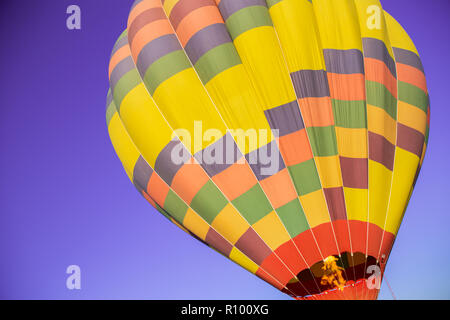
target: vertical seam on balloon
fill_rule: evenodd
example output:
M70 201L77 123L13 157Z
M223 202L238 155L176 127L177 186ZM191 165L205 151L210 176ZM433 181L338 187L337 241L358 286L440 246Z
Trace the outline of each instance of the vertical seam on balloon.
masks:
M323 261L325 259L324 258L316 239L316 238L310 224L306 215L304 214L309 229L308 229L302 232L307 232L307 231L311 232L311 234L313 238L320 255ZM292 178L291 174L288 169L287 171L293 190L296 192L297 196L297 200L303 212L304 212L303 206L299 198L299 196L300 196L295 188L295 185ZM292 241L296 249L306 263L306 261L297 245L294 241ZM320 289L316 282L314 275L312 272L310 267L308 266L308 268L307 268L313 277L315 283L319 290L320 292ZM250 84L252 88L256 95L259 95L257 90L254 86L252 82L250 80ZM286 162L284 157L282 153L280 151L280 155L287 169ZM264 189L261 188L269 201L270 203L270 200L266 193L265 193ZM244 70L248 77L248 71L244 66ZM274 140L278 147L279 149L279 143L276 139ZM280 219L281 223L284 225L283 221ZM227 29L228 34L229 32L228 27L226 27ZM233 47L234 45L234 41L232 41ZM241 59L241 64L243 65L242 60ZM219 9L219 13L222 15L220 11ZM239 54L236 49L237 54L239 55ZM268 123L267 119L265 119L267 123ZM259 185L259 181L257 178L258 183ZM293 239L291 236L291 240L294 240ZM219 114L221 113L218 110ZM272 207L274 206L271 203ZM269 13L269 9L267 9L268 11ZM240 59L242 58L239 56ZM276 212L275 208L274 211ZM276 30L275 33L276 35ZM308 265L307 263L305 264Z

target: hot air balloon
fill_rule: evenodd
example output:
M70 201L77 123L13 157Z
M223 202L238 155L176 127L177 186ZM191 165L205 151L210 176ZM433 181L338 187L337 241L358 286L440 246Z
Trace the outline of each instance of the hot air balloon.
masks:
M106 118L110 138L128 176L141 194L161 213L182 229L278 289L297 299L376 299L380 288L369 284L377 269L382 276L424 158L429 132L429 100L423 68L415 46L400 24L384 10L377 0L138 0L132 5L126 29L115 42L110 61Z

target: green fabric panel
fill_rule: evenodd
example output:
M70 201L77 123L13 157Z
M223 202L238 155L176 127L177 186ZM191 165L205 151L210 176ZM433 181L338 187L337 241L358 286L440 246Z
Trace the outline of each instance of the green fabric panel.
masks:
M142 83L138 72L135 68L127 73L119 80L114 88L112 88L113 92L114 101L116 106L117 111L120 113L120 107L123 100L128 93L140 84Z
M292 238L305 231L309 229L309 226L306 218L298 199L294 199L294 200L284 205L276 210L279 216L289 233Z
M177 222L182 223L186 214L188 207L184 201L170 189L169 190L169 191L164 202L164 210L166 210Z
M233 44L229 42L218 46L212 49L205 54L196 62L195 67L203 84L207 84L212 78L223 71L241 63L240 58Z
M221 192L213 182L210 179L198 192L193 199L190 205L193 210L195 211L210 224L220 212L227 204L228 202Z
M389 91L383 84L376 82L367 80L366 83L367 103L374 106L381 108L387 112L394 120L397 120L397 100Z
M429 99L428 95L421 89L411 84L405 82L399 81L398 84L398 90L399 100L400 100L414 106L418 107L426 113L428 112Z
M162 57L153 63L147 70L144 77L144 82L149 91L152 96L156 90L158 86L166 80L178 73L191 67L190 62L186 56L185 52L182 50L177 50L166 55Z
M226 21L226 25L229 32L233 40L243 33L254 28L262 26L273 26L267 7L259 6L251 6L240 10L232 14Z
M334 126L327 126L325 127L308 127L307 130L314 156L332 156L338 154L337 147L336 135Z
M293 166L287 167L293 180L296 189L299 195L305 195L318 190L321 189L321 185L319 177L316 168L315 163L313 158L309 160Z
M258 183L249 190L231 202L242 215L251 225L258 221L272 211L272 207L265 195L260 185Z
M335 126L339 127L350 128L367 128L367 120L366 105L365 101L350 101L332 99L334 117L335 121Z

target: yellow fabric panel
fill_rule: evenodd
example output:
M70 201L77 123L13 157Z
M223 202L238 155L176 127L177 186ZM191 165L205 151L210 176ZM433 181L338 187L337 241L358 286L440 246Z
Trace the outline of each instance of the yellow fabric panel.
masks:
M316 191L303 196L300 196L299 199L303 209L311 229L318 225L328 222L330 222L330 218L325 198L322 189Z
M117 112L116 112L111 119L108 128L109 135L114 148L127 174L131 181L133 180L133 175L134 167L140 155L124 128L119 116Z
M362 50L362 42L356 9L353 0L314 0L314 4L313 6L320 33L322 47L325 49L337 49L342 50L357 49Z
M231 203L228 203L217 216L212 222L211 226L227 240L234 245L239 239L247 230L250 226L248 222L244 219Z
M123 100L120 109L120 116L126 129L139 151L150 166L154 167L156 159L163 148L169 143L172 138L172 130L167 123L146 90L144 84L143 82L129 92Z
M296 96L292 84L280 47L278 40L273 27L266 26L262 26L247 31L240 35L234 40L234 44L245 68L255 88L264 101L265 109L270 109L296 100Z
M211 141L202 140L199 144L193 143L191 148L188 148L193 154L203 149L217 140L226 133L226 128L224 123L199 79L193 68L189 68L176 74L162 83L156 90L153 96L156 103L173 129L173 130L184 129L188 131L191 135L193 140L199 133L194 134L194 129L196 121L202 121L201 125L203 132L210 130L220 132L220 136L216 137Z
M170 16L171 12L174 7L180 0L165 0L164 5L163 3L163 8L165 12L168 17Z
M374 161L369 159L369 222L374 223L384 230L385 220L388 205L388 201L390 194L390 189L392 176L392 172L380 163Z
M382 6L379 0L354 0L357 11L359 17L360 25L361 36L364 38L373 38L378 39L384 42L391 57L394 58L393 50L390 44L388 33L386 29L386 23ZM373 19L379 20L374 22Z
M344 187L344 193L346 201L346 205L347 213L348 220L357 220L366 222L368 215L368 189L359 189Z
M197 213L190 208L189 207L184 218L183 223L184 226L198 237L203 240L205 240L208 232L210 228L206 221L201 218Z
M350 128L336 127L336 134L339 153L342 157L359 158L367 158L368 154L367 145L367 129L358 129Z
M385 17L389 35L392 47L400 48L411 51L419 55L417 50L414 44L409 36L402 26L392 17L389 13L385 12Z
M272 211L257 222L252 225L254 229L260 236L265 243L274 251L281 245L291 239L280 219L274 211Z
M259 266L251 260L240 251L234 247L233 247L230 253L230 254L229 258L233 261L247 270L252 273L255 274L259 268Z
M307 0L283 0L270 8L269 12L271 17L283 50L288 66L290 73L301 70L320 70L325 69L325 64L322 51L312 4Z
M372 132L376 133L385 137L391 144L396 145L396 135L397 125L395 120L389 116L387 112L382 109L372 105L368 104L367 106L368 130Z
M402 219L403 213L409 197L410 190L414 180L417 168L419 164L419 158L415 155L398 147L397 146L394 167L394 180L386 224L386 231L392 232L396 235Z
M342 186L342 179L340 167L339 156L335 156L323 157L315 157L316 165L321 179L322 187L325 188L331 188L338 187Z
M427 114L422 110L405 102L398 100L398 121L401 123L418 131L425 135L426 131L427 118Z
M210 81L205 86L229 129L256 130L263 129L270 133L271 129L263 113L264 108L261 100L257 95L250 81L243 65L239 64L222 72L216 76ZM269 143L258 138L258 144L253 146L249 144L243 145L237 141L239 147L241 151L246 150L245 154Z

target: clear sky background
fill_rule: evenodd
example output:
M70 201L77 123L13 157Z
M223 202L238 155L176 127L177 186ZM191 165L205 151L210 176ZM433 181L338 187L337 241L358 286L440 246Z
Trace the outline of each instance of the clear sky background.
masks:
M105 99L108 86L107 69L111 49L116 39L125 28L131 0L58 0L22 1L2 0L0 6L0 31L3 42L0 54L0 298L9 299L288 299L288 297L181 231L156 212L136 191L126 176L108 138L105 120ZM423 168L387 267L386 277L399 299L450 299L450 280L448 268L450 264L450 131L449 88L450 0L381 0L383 5L408 31L419 50L425 68L431 99L431 129L429 147ZM69 32L66 27L66 8L71 4L80 5L82 12L82 30ZM72 264L80 265L82 274L82 290L66 289L66 267ZM384 283L380 296L383 300L392 298Z

